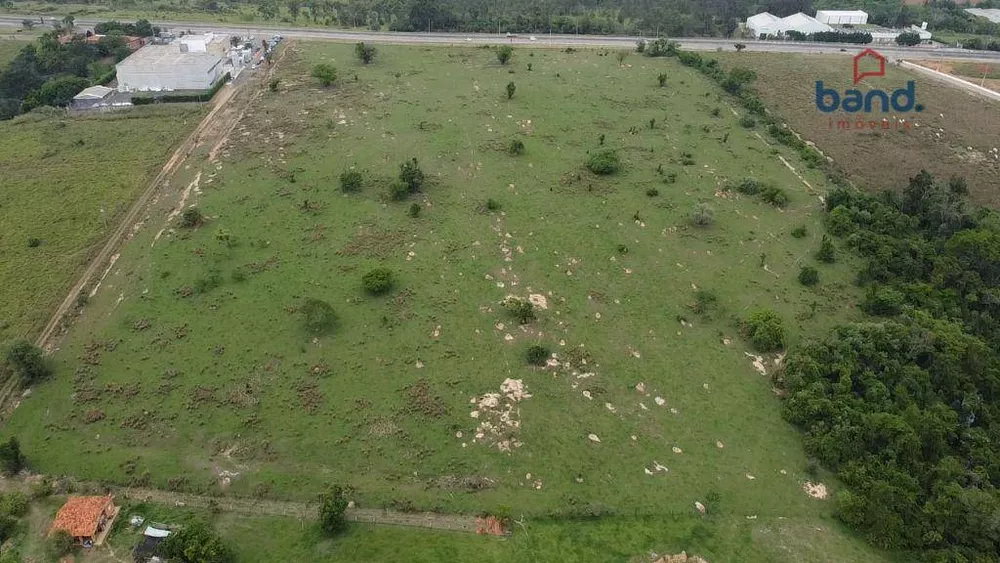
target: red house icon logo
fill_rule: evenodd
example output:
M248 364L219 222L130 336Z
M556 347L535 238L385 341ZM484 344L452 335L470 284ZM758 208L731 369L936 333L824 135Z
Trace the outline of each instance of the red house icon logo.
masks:
M863 78L871 76L884 76L886 60L884 56L871 48L867 48L862 51L853 57L853 84L858 84ZM875 59L878 63L878 71L861 71L858 64L865 59Z

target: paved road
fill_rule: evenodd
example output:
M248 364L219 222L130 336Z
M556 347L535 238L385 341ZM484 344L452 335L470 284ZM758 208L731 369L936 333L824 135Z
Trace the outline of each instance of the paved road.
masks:
M352 42L361 41L379 43L456 45L461 44L496 44L500 42L544 46L606 47L621 49L634 49L637 37L612 36L527 34L509 38L494 34L373 32L367 31L351 31L338 29L266 26L254 23L242 26L226 23L152 21L153 24L167 29L188 30L195 32L212 31L227 35L249 35L264 37L279 34L291 38ZM952 60L1000 62L1000 53L987 51L971 51L953 48L919 47L907 48L887 44L876 48L891 59L916 58L927 60ZM747 45L746 51L818 54L829 53L854 53L860 50L858 45L739 40ZM715 38L674 38L683 49L698 51L734 50L734 40ZM19 27L23 19L38 20L39 16L24 16L8 15L0 17L0 27ZM75 20L77 26L91 26L104 20L83 18ZM53 16L44 16L47 23Z

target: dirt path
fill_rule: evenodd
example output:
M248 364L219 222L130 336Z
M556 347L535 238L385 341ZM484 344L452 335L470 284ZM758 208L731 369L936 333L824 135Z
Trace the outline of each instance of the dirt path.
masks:
M216 509L246 516L277 516L304 519L312 519L316 517L316 508L315 504L286 501L223 497L213 497L151 489L118 489L117 495L136 501L150 501L162 504ZM427 513L406 513L379 509L357 508L348 508L346 516L349 521L367 523L427 528L475 533L476 529L475 517L449 514Z

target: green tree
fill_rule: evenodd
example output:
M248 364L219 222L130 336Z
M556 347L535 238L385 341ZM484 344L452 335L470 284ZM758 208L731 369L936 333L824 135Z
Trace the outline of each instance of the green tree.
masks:
M912 46L919 45L921 41L920 35L916 32L911 31L907 31L900 34L895 38L895 42L899 45L904 46Z
M25 106L32 109L36 107L46 106L61 107L67 106L78 93L90 85L90 80L82 77L66 75L49 80L35 93L25 99Z
M45 552L49 559L53 561L59 560L64 556L72 552L75 546L75 539L65 530L57 530L48 536L45 542Z
M508 99L512 98L516 90L516 87L513 81L512 81L508 83L506 87L506 91Z
M816 285L819 281L819 274L817 269L811 266L803 266L800 270L798 277L799 282L803 285L808 286Z
M616 151L612 149L605 149L592 153L589 158L586 165L589 170L595 174L602 175L608 175L613 174L619 171L621 167L620 159Z
M181 221L180 223L182 227L189 228L197 227L203 223L204 219L203 215L197 207L189 207L182 212L181 217Z
M332 85L337 79L337 69L331 65L324 63L318 63L312 68L311 76L317 80L324 87Z
M361 190L363 178L360 172L353 170L345 170L340 176L340 182L342 191L346 193L356 192Z
M321 531L327 535L334 535L341 532L346 529L347 523L345 515L348 503L344 490L338 486L334 486L328 492L324 493L319 496L319 507L318 512Z
M366 273L362 278L362 284L365 290L369 293L376 295L384 294L390 290L394 283L394 276L392 271L387 268L376 268Z
M24 384L32 384L51 375L51 370L45 361L41 349L24 340L20 340L13 343L8 349L6 355L6 360L8 364Z
M234 555L229 548L206 522L199 520L195 520L175 531L160 544L161 553L169 560L184 563L233 563L235 559Z
M16 474L24 467L25 459L20 450L19 443L16 437L10 437L6 442L0 443L0 472L8 476Z
M358 59L365 65L369 64L374 60L377 53L376 46L362 42L358 42L355 46L355 53Z
M496 52L497 58L501 65L506 65L512 57L513 53L513 48L508 45L503 45L498 48Z
M419 166L416 158L412 158L411 160L407 161L400 165L400 169L399 180L406 185L410 192L413 193L420 191L425 181L425 176Z
M836 261L836 250L832 240L828 236L824 235L821 241L820 247L815 257L822 262L827 263L832 263Z
M745 338L760 352L772 352L782 349L785 344L785 333L781 318L777 313L771 310L761 310L750 314L742 324L742 332Z
M66 15L61 21L61 26L63 30L67 33L72 33L74 28L75 20L74 16L70 15Z
M704 202L696 204L692 209L691 214L691 219L695 226L702 227L710 227L714 222L714 210L710 205Z

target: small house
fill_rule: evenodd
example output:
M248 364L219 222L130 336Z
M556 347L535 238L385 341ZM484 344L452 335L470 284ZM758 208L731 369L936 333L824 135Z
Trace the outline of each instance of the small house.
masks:
M50 534L59 530L64 530L70 534L77 543L86 546L101 545L121 508L114 505L112 495L107 496L71 496L58 512L49 532Z

